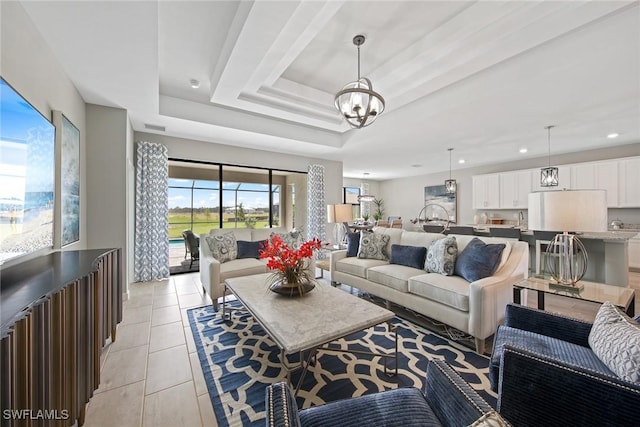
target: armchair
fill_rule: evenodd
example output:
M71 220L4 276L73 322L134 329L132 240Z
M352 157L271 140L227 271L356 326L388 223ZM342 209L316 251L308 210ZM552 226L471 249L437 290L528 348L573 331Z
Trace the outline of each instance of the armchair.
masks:
M186 230L182 232L185 245L185 259L188 253L191 259L190 262L189 269L191 269L194 261L199 261L199 238L195 236L191 230Z
M267 427L284 426L298 427L307 426L372 426L395 425L407 427L414 426L466 426L471 424L483 415L493 410L445 361L430 361L427 367L427 378L424 393L416 388L401 388L334 402L299 410L294 396L289 386L283 382L269 386L266 391L266 423Z
M510 304L506 308L505 325L499 327L494 339L494 347L489 372L492 388L498 392L498 411L513 424L519 426L538 425L592 425L605 426L636 425L640 417L640 384L621 379L607 367L589 347L589 335L594 324L526 307Z

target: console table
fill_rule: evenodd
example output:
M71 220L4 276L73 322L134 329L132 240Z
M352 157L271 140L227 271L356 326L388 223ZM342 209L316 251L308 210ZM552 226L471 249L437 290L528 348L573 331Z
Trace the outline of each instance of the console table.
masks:
M122 319L123 268L120 249L99 249L95 250L59 251L2 269L0 293L0 384L2 392L0 399L0 412L3 426L71 426L77 421L79 425L83 425L86 405L100 381L100 355L108 337L115 342L117 325Z
M528 278L514 285L514 303L520 304L520 290L523 289L533 290L537 292L538 302L538 307L541 311L545 309L545 294L550 294L592 302L600 304L608 301L624 310L630 316L634 316L635 306L635 293L634 289L580 280L581 288L573 289L566 287L558 287L549 283L549 280L545 280L537 278Z

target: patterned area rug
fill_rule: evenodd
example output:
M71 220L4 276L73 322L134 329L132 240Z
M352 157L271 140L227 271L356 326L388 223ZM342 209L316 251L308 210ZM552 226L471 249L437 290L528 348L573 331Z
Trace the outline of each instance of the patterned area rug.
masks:
M264 426L264 395L266 385L286 379L279 361L279 349L247 312L235 310L232 322L221 321L221 310L214 312L212 305L189 310L188 314L199 357L217 420L219 426ZM385 376L382 358L320 350L315 365L311 366L298 393L298 405L303 408L328 402L400 387L413 387L423 388L428 359L445 359L495 408L496 394L490 391L488 372L489 359L461 346L409 321L396 316L392 322L398 326L398 376ZM387 326L383 324L332 343L331 347L363 351L386 353L393 348L393 335L387 331ZM292 375L294 383L299 379L299 372ZM393 366L393 361L389 360L389 367Z

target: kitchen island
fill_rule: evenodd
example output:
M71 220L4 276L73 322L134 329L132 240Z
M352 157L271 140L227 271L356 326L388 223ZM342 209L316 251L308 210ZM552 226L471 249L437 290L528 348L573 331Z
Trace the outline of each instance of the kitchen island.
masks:
M596 282L625 287L629 285L628 240L638 235L638 230L626 230L622 229L603 232L586 232L577 235L584 245L588 256L588 267L583 279ZM535 239L531 230L521 230L521 240L528 242L530 247L530 270L535 272ZM489 225L476 226L477 235L489 235Z

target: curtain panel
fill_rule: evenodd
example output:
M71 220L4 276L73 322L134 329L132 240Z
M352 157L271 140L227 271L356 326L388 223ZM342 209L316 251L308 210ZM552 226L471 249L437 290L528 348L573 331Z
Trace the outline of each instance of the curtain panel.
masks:
M160 144L141 141L137 143L136 176L136 208L134 262L134 281L147 281L169 278L168 203L168 151L166 147Z
M326 216L324 166L322 165L309 165L307 178L308 204L307 239L317 238L322 241L326 241L326 224L327 220ZM319 251L315 254L317 258L322 258L324 255L323 251Z

